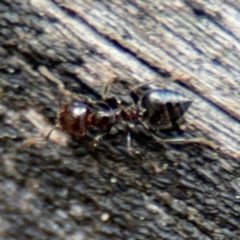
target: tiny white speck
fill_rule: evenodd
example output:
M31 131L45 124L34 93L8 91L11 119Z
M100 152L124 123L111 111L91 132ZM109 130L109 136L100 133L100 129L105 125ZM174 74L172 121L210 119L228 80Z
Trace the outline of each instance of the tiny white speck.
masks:
M110 180L111 183L116 183L117 181L118 180L114 177L113 176Z
M107 213L103 213L101 216L101 220L104 222L108 221L110 217L111 216Z

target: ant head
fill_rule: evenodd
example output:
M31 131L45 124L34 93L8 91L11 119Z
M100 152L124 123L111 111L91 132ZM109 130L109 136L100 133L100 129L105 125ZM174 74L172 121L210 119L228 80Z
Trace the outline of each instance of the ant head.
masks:
M60 109L59 116L59 122L58 124L62 130L67 132L78 137L84 136L85 135L87 131L87 127L86 125L88 121L87 120L90 114L90 110L88 106L84 103L74 102L75 103L68 104L64 106Z

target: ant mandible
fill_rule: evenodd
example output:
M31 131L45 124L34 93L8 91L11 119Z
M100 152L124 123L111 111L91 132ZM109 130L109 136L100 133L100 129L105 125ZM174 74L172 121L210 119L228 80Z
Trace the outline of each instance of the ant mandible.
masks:
M178 144L197 143L205 144L215 148L215 144L203 138L196 138L188 139L182 138L162 139L153 132L158 131L169 130L176 126L192 103L188 98L179 92L165 89L156 89L148 90L140 99L136 93L137 89L152 83L151 82L137 86L130 90L130 95L133 100L133 105L129 107L123 107L120 102L115 99L108 99L105 97L108 90L109 80L104 88L103 101L94 101L85 96L80 95L76 95L66 90L60 80L56 79L45 67L40 67L40 72L46 77L57 84L61 93L72 96L78 100L62 106L61 99L59 102L60 109L58 116L57 124L51 129L45 138L48 141L52 133L56 129L60 129L65 132L78 138L80 138L87 134L89 131L94 130L100 133L94 138L97 143L105 134L109 133L111 129L115 124L120 123L124 124L128 132L127 143L128 150L131 151L131 139L129 123L132 122L142 124L151 134L157 142L161 142ZM110 100L117 108L112 109L107 102Z

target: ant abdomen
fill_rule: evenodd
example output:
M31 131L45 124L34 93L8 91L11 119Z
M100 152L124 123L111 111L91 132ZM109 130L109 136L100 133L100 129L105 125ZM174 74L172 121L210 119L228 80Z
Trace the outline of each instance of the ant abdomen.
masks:
M143 109L142 114L143 120L148 127L153 130L166 130L174 128L178 123L178 122L190 106L192 101L182 94L178 92L165 89L155 89L149 91L142 97L141 104Z

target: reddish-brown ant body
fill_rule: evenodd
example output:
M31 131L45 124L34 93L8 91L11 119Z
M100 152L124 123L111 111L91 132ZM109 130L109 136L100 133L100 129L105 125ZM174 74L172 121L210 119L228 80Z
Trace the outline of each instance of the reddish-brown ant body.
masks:
M150 84L149 83L133 88L130 93L134 103L131 107L124 107L114 98L110 100L116 106L113 110L108 103L109 99L106 98L104 93L103 101L94 101L84 96L74 96L77 100L68 104L62 105L60 100L60 109L56 126L49 132L45 138L47 140L49 139L51 134L54 129L60 129L65 132L78 138L80 138L88 133L89 131L94 130L99 133L95 138L96 141L109 132L114 125L118 123L124 124L128 132L128 148L131 149L131 140L129 123L140 123L149 131L156 141L160 142L177 143L203 143L215 147L215 144L203 138L197 138L187 139L183 138L163 139L155 135L155 131L169 130L178 125L182 117L193 102L181 93L175 91L164 89L156 89L148 90L140 99L136 92L137 89ZM45 68L40 71L49 79L57 83L60 91L65 94L73 96L69 91L65 90L61 82L49 74ZM107 84L104 91L106 94L107 88Z
M58 119L58 123L56 127L61 129L66 132L79 138L85 135L90 130L95 130L103 133L111 130L111 127L118 123L125 123L127 126L129 122L136 122L141 123L148 129L159 131L171 129L181 118L192 102L183 95L177 92L164 89L153 89L144 94L139 104L135 97L135 103L134 107L125 108L121 107L119 109L113 110L106 104L100 102L96 102L93 107L89 102L75 102L67 104L60 108ZM135 95L132 91L131 95Z

